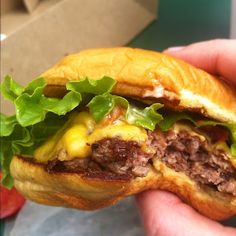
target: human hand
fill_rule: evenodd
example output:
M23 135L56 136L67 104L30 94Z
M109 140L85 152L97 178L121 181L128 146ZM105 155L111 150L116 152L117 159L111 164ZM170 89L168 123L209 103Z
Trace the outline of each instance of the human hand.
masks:
M219 223L209 219L206 217L201 215L192 208L180 200L178 197L171 193L165 191L157 190L148 190L150 191L143 192L136 196L137 203L146 234L146 235L151 236L218 236L236 236L236 229L229 227L224 227Z
M227 80L236 85L236 40L218 39L213 40L191 44L187 46L181 47L173 47L166 50L163 52L172 55L181 59L191 64L212 74L220 76Z
M236 228L225 227L220 224L201 215L192 208L180 200L178 197L171 193L158 190L150 190L137 195L137 203L147 236L166 236L179 235L183 236L196 235L205 236L203 235L211 236L236 235ZM197 67L202 69L212 74L218 75L236 86L236 40L212 40L210 41L196 43L185 47L171 48L164 51L166 53L182 59Z

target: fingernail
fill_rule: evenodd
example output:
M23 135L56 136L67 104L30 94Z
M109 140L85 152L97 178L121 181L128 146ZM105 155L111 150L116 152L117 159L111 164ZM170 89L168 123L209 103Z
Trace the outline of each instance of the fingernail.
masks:
M172 52L174 52L182 50L182 49L186 47L184 46L178 46L174 47L171 47L166 49L165 51Z

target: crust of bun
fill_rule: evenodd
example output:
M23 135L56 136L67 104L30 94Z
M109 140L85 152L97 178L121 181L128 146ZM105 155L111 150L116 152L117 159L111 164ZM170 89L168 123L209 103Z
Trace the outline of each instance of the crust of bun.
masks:
M82 177L81 175L72 173L47 173L41 164L37 164L25 158L15 156L12 161L10 166L11 172L15 180L15 186L23 195L29 199L42 204L75 208L87 210L92 210L108 206L114 204L125 197L131 195L135 194L148 189L160 189L169 191L175 193L184 201L192 206L202 214L212 219L221 220L236 215L236 198L228 194L224 194L207 187L203 187L198 185L183 173L175 172L158 160L154 160L154 163L146 177L139 177L132 180L116 180L89 178Z
M48 84L48 90L55 96L55 91L59 92L58 88L64 86L68 80L79 80L88 77L92 79L99 79L105 76L110 76L118 82L113 92L116 94L155 102L160 101L178 110L191 110L199 112L207 116L223 122L236 123L236 89L229 86L224 82L209 74L188 64L183 61L161 53L139 49L127 48L109 48L85 50L80 53L68 56L63 59L57 64L46 72L42 74Z

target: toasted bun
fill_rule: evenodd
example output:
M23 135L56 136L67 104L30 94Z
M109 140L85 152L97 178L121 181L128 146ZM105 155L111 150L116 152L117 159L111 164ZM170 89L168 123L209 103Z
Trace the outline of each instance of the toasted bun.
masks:
M172 170L158 160L154 161L154 166L146 177L139 177L131 181L123 180L114 180L83 177L78 174L68 173L56 173L52 174L45 171L42 165L34 163L26 159L15 156L10 164L11 172L15 180L15 186L25 197L39 203L48 205L68 207L88 210L92 210L108 206L115 203L127 196L132 195L145 190L152 189L160 189L170 191L176 194L182 199L204 215L210 218L217 220L225 219L236 214L236 198L227 194L223 194L206 187L202 187L196 184L185 175Z
M45 94L58 96L63 93L66 82L70 80L78 80L88 77L94 79L98 79L104 76L109 76L118 81L113 93L153 102L162 101L168 106L181 110L191 110L200 112L215 119L236 124L236 91L214 77L182 61L163 54L139 49L121 48L99 49L88 50L65 58L42 75L48 83ZM175 193L201 213L213 219L220 220L236 215L236 197L197 184L184 174L170 169L162 163L156 160L146 177L138 177L133 180L115 180L103 177L94 178L72 173L47 173L42 164L38 164L30 160L15 156L11 163L10 169L15 181L16 188L28 198L37 202L44 204L91 210L101 208L112 204L127 196L149 189L163 189Z
M236 123L236 89L230 87L215 77L180 60L167 55L156 52L139 49L125 48L107 48L103 49L93 49L84 51L78 54L71 55L66 57L53 67L41 75L46 79L48 86L47 90L54 95L60 87L65 85L68 80L79 80L88 77L94 79L99 79L105 76L110 76L118 82L113 92L119 95L134 97L144 100L161 101L174 108L180 110L193 110L220 121L232 123Z

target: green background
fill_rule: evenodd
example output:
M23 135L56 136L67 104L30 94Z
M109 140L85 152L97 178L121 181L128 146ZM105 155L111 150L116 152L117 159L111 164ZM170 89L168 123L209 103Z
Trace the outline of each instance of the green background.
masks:
M217 38L228 38L230 31L230 24L231 0L160 0L158 15L158 20L154 22L132 41L128 44L133 47L139 47L147 49L162 50L171 46L182 46L193 42Z
M230 22L231 0L160 0L158 14L158 20L154 22L132 41L127 45L134 47L157 50L162 50L171 46L182 46L193 42L217 38L228 38L230 30ZM4 227L4 221L0 221L0 235L3 235ZM233 220L231 220L231 224L233 224Z

